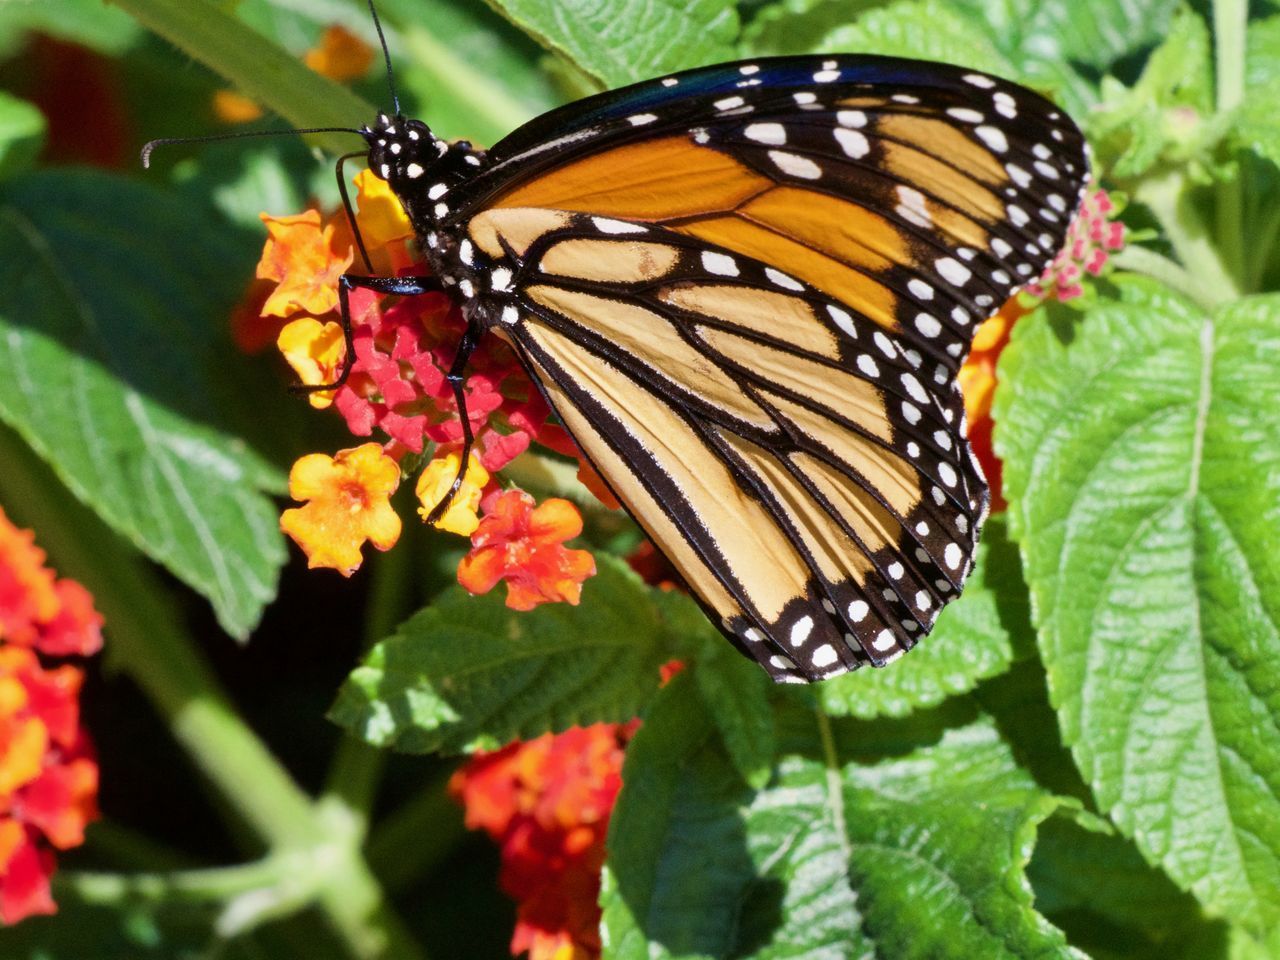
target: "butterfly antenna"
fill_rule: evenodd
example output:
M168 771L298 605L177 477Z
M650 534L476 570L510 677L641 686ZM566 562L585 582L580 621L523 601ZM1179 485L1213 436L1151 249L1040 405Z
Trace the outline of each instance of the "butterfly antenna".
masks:
M367 0L369 9L382 50L386 67L388 87L396 116L401 116L401 109L395 85L391 59L382 26L372 0Z
M343 171L345 161L352 158L365 156L364 152L359 151L346 154L338 158L336 166L336 173L339 191L349 224L352 230L363 261L369 273L373 274L374 270L357 222L352 204L350 200L347 186Z
M149 169L151 155L157 147L171 145L201 143L248 138L344 132L364 137L364 131L352 128L325 127L327 128L304 128L274 131L247 131L198 137L168 138L152 139L141 148L141 162L144 169Z

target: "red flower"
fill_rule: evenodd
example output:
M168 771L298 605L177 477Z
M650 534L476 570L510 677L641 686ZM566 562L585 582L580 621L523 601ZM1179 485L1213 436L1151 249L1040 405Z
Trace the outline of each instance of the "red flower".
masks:
M0 510L0 738L0 921L11 924L29 915L56 912L48 884L55 865L52 849L68 849L83 842L85 825L97 816L98 769L89 741L80 726L78 698L84 672L69 664L48 668L36 653L55 656L94 652L101 646L101 616L94 610L91 595L77 582L59 578L44 565L45 554L35 546L32 533L15 528Z
M492 499L482 520L472 536L473 549L461 562L458 569L458 583L474 594L485 594L502 580L508 582L507 607L518 610L529 610L544 602L564 601L576 605L580 597L582 582L596 572L594 560L590 552L565 548L563 542L579 535L582 530L581 516L571 502L553 498L536 507L533 498L522 491L510 490Z
M608 822L620 786L624 746L638 723L622 725L598 724L511 744L495 752L478 754L454 775L449 790L465 805L467 826L485 830L500 846L502 857L500 886L518 902L517 921L510 946L513 956L527 951L531 960L591 960L600 954L598 893Z

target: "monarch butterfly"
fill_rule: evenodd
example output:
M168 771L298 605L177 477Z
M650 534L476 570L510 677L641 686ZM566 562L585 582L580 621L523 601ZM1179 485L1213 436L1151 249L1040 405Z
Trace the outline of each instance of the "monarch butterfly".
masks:
M734 645L779 681L805 682L891 661L914 645L963 586L989 502L984 476L967 445L963 401L955 379L975 327L1054 258L1085 190L1088 147L1074 123L1040 95L997 77L948 65L869 55L834 55L760 59L695 69L580 100L533 119L487 151L437 138L425 123L394 112L361 129L371 170L390 185L410 218L431 273L420 277L343 276L339 295L351 354L348 294L355 286L403 296L444 289L469 321L450 376L460 405L467 357L482 334L509 342L571 435L633 517L678 569L707 613Z

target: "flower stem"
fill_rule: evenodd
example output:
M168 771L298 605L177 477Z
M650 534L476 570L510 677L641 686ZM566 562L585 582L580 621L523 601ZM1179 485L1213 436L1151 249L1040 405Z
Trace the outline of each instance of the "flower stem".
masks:
M1195 278L1179 264L1157 252L1141 246L1130 245L1114 254L1113 261L1117 268L1143 274L1158 280L1171 288L1193 300L1200 300L1200 290Z
M1244 100L1248 6L1247 0L1213 0L1216 105L1219 115L1228 114L1237 109ZM1215 188L1215 231L1218 246L1223 262L1237 282L1245 279L1245 256L1243 226L1243 202L1241 176L1237 175L1218 182Z
M1134 198L1146 205L1159 222L1165 237L1172 246L1183 269L1193 284L1195 300L1209 309L1239 297L1240 293L1233 276L1224 263L1188 193L1185 177L1178 170L1167 170L1146 178L1139 182L1134 192Z

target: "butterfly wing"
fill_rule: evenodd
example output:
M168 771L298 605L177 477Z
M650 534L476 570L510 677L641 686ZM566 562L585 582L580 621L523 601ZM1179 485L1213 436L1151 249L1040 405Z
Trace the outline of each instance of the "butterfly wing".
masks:
M954 379L975 327L1058 250L1085 184L1085 147L1074 126L1034 93L982 74L885 58L837 57L763 61L695 71L569 106L514 134L491 151L493 166L475 178L463 214L474 246L511 270L498 329L516 346L567 427L637 520L677 566L726 635L779 679L815 680L869 662L880 665L914 644L966 577L987 503L985 483L964 439L963 403Z

